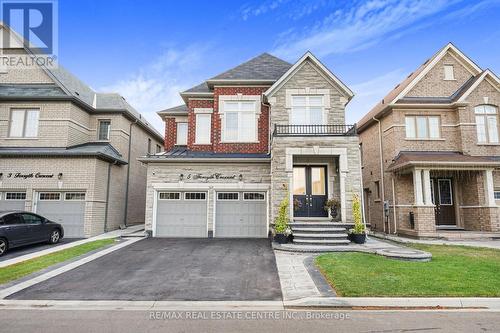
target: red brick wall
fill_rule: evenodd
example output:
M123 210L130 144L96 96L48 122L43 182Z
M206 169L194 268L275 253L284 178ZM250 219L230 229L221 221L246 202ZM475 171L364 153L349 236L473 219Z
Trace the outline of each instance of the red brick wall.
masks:
M247 95L260 95L269 87L216 87L214 90L214 100L198 100L190 99L188 102L188 149L194 151L201 151L221 153L266 153L268 149L269 127L269 110L267 106L261 105L261 112L257 126L258 128L258 143L221 143L221 122L220 115L218 111L218 101L219 95L234 95L238 94ZM194 112L194 108L213 108L212 123L211 144L207 145L195 145L196 116ZM176 124L174 119L166 119L165 142L165 150L167 151L173 148L176 142Z
M221 139L221 120L218 111L218 103L219 95L235 95L240 93L243 95L260 95L267 90L268 87L214 87L214 112L212 122L212 134L214 144L213 146L214 152L221 153L266 153L268 149L269 122L269 111L267 106L261 105L261 112L257 126L258 128L258 143L220 143Z
M173 118L168 118L166 119L165 120L165 139L164 143L165 151L167 151L171 150L174 146L176 142L176 128L177 130L175 119Z

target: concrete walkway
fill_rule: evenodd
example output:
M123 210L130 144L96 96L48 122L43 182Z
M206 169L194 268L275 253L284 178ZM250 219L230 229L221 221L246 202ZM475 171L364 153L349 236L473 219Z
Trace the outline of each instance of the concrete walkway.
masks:
M426 244L433 245L445 245L466 246L488 248L496 249L500 249L500 240L444 240L440 239L432 240L427 240L407 238L394 235L389 235L381 233L373 233L371 238L377 238L381 240L387 240L395 242L404 244L411 243Z
M372 237L368 237L366 243L362 244L356 244L352 243L344 246L321 246L292 244L281 244L273 243L273 247L275 250L299 253L311 253L334 252L355 252L370 253L392 258L395 259L417 261L428 261L432 259L432 254L424 251L413 249L397 244L385 241Z
M101 239L105 239L121 237L128 237L128 235L136 233L143 229L144 229L144 225L134 225L122 230L116 230L99 235L94 237L83 239L69 243L48 248L35 252L20 256L7 260L0 262L0 268L5 267L21 262L48 254L56 252L70 248L90 242Z

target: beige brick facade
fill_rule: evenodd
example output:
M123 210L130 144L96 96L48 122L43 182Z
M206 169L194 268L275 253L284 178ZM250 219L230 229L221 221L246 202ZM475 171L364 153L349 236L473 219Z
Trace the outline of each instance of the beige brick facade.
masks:
M413 86L405 96L416 98L450 97L460 89L460 93L465 93L464 86L471 89L463 101L444 103L423 103L397 102L388 106L386 112L379 116L380 124L374 121L368 125L361 125L360 136L363 158L362 164L365 200L365 213L373 229L388 232L420 237L432 236L436 234L436 225L435 206L432 202L421 207L416 201L415 185L413 175L416 167L394 172L388 169L400 152L459 152L468 156L491 157L500 156L500 145L496 143L478 144L475 107L484 104L492 105L498 109L500 105L500 93L498 84L492 79L479 80L481 73L470 64L468 60L462 58L451 49ZM429 172L430 178L450 178L453 182L453 193L456 227L476 231L500 231L498 201L492 200L493 192L488 192L486 175L493 167L479 164L471 167L461 167L457 165L439 166L431 164L418 167ZM409 139L406 135L405 116L439 116L439 139ZM455 80L444 80L444 65L453 65ZM493 185L489 185L500 191L500 172L492 173ZM385 214L383 208L383 199L389 203L389 211ZM415 226L410 225L410 211L414 214ZM469 84L473 80L478 80L476 87ZM381 157L379 140L383 141ZM377 181L380 188L380 195L377 195ZM381 163L383 168L383 175L381 171ZM425 183L423 187L425 197Z

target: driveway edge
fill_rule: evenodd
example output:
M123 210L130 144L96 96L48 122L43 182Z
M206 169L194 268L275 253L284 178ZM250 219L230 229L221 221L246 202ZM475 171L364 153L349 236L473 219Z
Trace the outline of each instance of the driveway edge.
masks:
M13 294L36 284L44 281L78 267L94 260L115 251L132 244L143 239L144 238L135 238L123 242L117 245L106 248L91 255L85 257L79 260L68 263L68 264L28 280L7 288L0 291L0 299L3 299Z

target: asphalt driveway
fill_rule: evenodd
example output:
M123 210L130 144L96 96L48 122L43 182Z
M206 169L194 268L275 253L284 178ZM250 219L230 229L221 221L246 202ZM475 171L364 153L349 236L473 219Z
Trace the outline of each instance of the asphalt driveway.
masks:
M89 263L23 290L8 297L10 299L39 300L217 300L281 300L280 284L274 254L268 239L163 239L151 238L143 240L104 256Z

